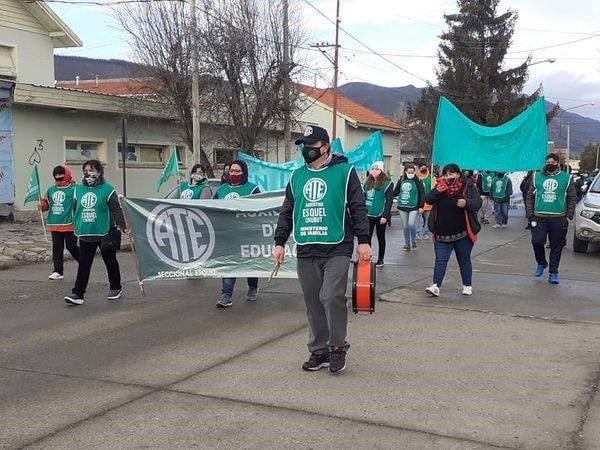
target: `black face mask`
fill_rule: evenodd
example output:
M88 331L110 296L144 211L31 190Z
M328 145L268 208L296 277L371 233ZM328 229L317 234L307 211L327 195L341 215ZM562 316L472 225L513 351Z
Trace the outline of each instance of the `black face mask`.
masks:
M323 146L317 147L304 146L302 150L303 157L305 161L309 164L315 161L321 156L321 152L320 151Z
M457 179L458 178L449 178L445 180L448 185L452 185L456 183Z
M545 166L545 170L548 172L552 173L558 170L559 166L556 164L546 164Z

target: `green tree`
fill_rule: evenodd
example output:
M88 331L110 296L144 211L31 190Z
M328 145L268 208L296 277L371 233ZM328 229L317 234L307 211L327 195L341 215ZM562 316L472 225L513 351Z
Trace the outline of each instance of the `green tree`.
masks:
M589 143L584 149L580 155L580 173L592 173L595 168L597 168L596 164L597 162L597 154L600 143Z
M530 95L523 95L523 87L528 78L528 67L532 56L527 56L522 63L515 67L508 67L505 58L511 45L518 13L510 9L502 13L498 11L499 0L457 0L458 13L443 15L448 28L441 34L438 55L438 66L436 71L438 86L429 85L423 92L414 109L416 117L433 129L439 96L446 96L468 117L477 123L489 126L495 126L506 122L524 110L539 97L541 87Z

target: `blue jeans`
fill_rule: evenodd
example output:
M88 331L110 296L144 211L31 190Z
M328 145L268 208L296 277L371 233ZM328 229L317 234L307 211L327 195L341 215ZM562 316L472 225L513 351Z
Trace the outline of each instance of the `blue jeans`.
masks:
M435 261L433 278L433 282L439 287L441 286L444 278L448 262L454 249L460 270L463 286L472 286L472 273L471 252L474 244L469 237L467 237L454 242L443 242L435 241L434 245L435 257Z
M233 290L237 279L235 278L222 278L222 289L221 293L223 297L225 295L231 298L233 294ZM251 289L257 289L258 285L258 278L247 278L248 288Z
M422 236L426 239L429 235L428 222L430 211L425 211L421 214L418 214L416 226L416 237L417 239Z
M416 242L416 224L418 212L417 210L411 211L409 212L400 210L399 213L403 227L404 241L406 245Z
M505 225L508 223L509 211L509 202L502 203L494 202L494 207L495 217L496 223L500 225L500 224Z

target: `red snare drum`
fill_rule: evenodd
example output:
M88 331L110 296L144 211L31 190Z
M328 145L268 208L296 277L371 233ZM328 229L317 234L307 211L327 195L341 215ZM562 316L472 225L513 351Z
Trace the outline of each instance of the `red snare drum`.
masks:
M358 261L354 263L352 291L352 307L354 313L363 312L369 312L371 315L375 310L375 298L376 276L376 271L375 264L370 261Z

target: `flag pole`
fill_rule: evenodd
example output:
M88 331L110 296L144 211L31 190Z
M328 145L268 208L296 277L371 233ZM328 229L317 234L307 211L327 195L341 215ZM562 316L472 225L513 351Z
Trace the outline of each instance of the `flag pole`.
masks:
M126 208L123 208L124 215L130 232L128 236L130 242L132 254L133 256L136 268L136 276L138 283L140 289L143 297L146 297L144 286L141 277L140 269L135 248L134 240L132 230L129 226L130 221L129 220ZM124 197L120 196L120 200Z
M47 232L43 215L43 212L39 209L38 209L40 216L43 231L46 242L49 242ZM41 206L41 186L39 180L39 173L36 169L37 180L38 186L38 202Z

